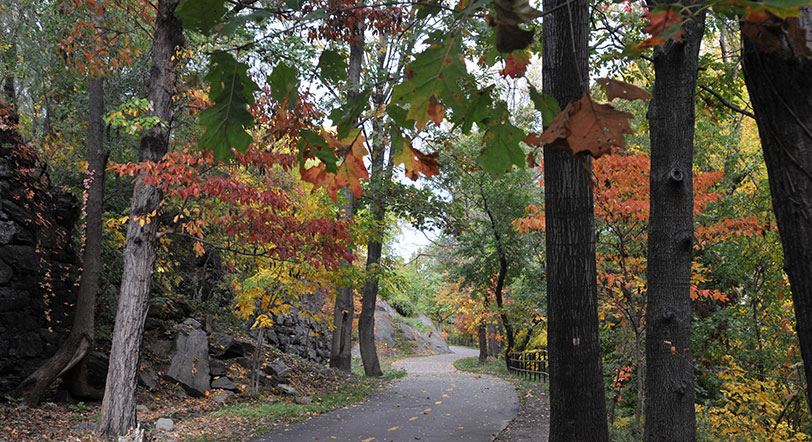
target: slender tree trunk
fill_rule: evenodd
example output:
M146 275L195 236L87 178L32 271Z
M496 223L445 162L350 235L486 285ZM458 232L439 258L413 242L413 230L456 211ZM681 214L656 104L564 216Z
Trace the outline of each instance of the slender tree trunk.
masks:
M334 312L334 330L331 344L330 367L338 369L347 373L351 373L352 322L353 324L354 309L353 288L350 286L339 288L336 298ZM354 195L347 187L341 190L347 201L342 212L341 218L348 221L352 219L353 213ZM345 265L351 265L349 262Z
M14 396L21 396L28 406L36 406L53 381L81 361L93 346L94 340L94 315L96 295L98 291L101 260L104 186L107 157L103 146L104 81L102 77L90 77L88 86L89 102L87 150L89 186L87 190L86 209L86 224L82 274L81 275L73 326L67 340L62 344L55 354L19 385L14 392Z
M695 96L698 68L698 53L704 30L704 12L684 24L684 42L668 41L654 52L653 60L655 76L652 98L648 113L651 140L650 213L648 229L646 339L646 416L644 440L669 442L692 441L696 438L693 371L690 340L692 313L690 294L693 238L693 197L692 174L693 142L695 122Z
M487 333L486 325L484 322L479 325L478 330L478 339L479 353L478 358L480 363L485 363L487 359L488 354Z
M359 322L359 338L361 354L366 376L383 376L377 354L377 350L374 339L374 314L379 288L379 277L378 269L382 251L382 243L384 235L386 207L387 203L386 193L393 174L393 151L389 148L389 158L386 162L387 142L382 117L373 118L373 137L374 135L370 180L370 213L374 222L375 230L368 244L366 269L368 277L363 290L362 310ZM373 98L373 105L377 109L384 105L386 95L383 89L385 83L381 83ZM378 69L383 72L385 60L385 51L380 51L378 58ZM382 36L382 44L386 44L386 36Z
M130 427L136 427L136 378L144 328L148 307L155 253L157 225L156 219L147 217L159 210L162 194L158 188L148 185L139 177L134 189L124 253L124 263L118 307L113 334L109 367L99 426L100 433L107 436L116 436L126 433ZM170 129L169 124L172 118L172 96L175 91L178 77L178 58L175 51L184 44L181 21L173 15L179 0L159 0L154 32L148 98L153 108L149 115L158 117L161 122L142 136L139 148L139 161L160 162L168 149Z
M373 131L377 138L373 144L372 163L370 178L370 191L371 195L370 208L370 213L375 225L375 230L368 244L366 269L368 277L363 289L362 310L359 322L359 337L361 354L366 376L382 376L374 338L374 315L379 286L379 276L378 269L382 251L386 202L385 192L387 184L391 179L392 172L391 161L385 166L386 143L383 138L383 128L380 119L376 119L373 123ZM378 94L375 101L376 106L382 104L383 94Z
M807 384L805 391L808 405L812 409L812 393L809 387L812 383L812 258L812 167L812 59L807 57L812 51L812 7L801 10L800 20L788 19L778 31L778 47L765 51L743 31L742 61L746 85L753 105L768 173L773 206L781 238L784 255L784 268L790 283L796 318L796 326ZM806 38L806 42L790 40L787 29L797 28Z
M353 286L339 288L334 311L334 323L335 327L332 340L330 366L350 374L351 370L352 327L354 314ZM348 101L354 100L359 93L361 71L362 67L364 48L363 24L359 23L359 27L350 49L350 56L348 68L348 78L351 88L348 94ZM342 219L352 220L354 212L354 196L351 190L345 187L342 192L347 201L342 214Z
M590 161L582 162L560 149L544 146L545 181L548 339L550 383L550 442L609 441L598 329L595 234L593 196L589 181ZM584 0L543 0L544 11L556 10L545 16L543 26L543 91L556 99L562 108L571 102L580 99L587 89L588 59L588 2Z
M514 332L508 317L504 309L502 293L508 270L507 254L503 244L501 235L498 229L496 221L490 209L488 202L488 197L480 184L480 194L483 200L485 211L489 219L496 246L497 253L499 254L499 261L500 267L494 292L497 305L507 341L507 347L504 356L506 367L510 368L510 352L514 351L515 343L515 339Z

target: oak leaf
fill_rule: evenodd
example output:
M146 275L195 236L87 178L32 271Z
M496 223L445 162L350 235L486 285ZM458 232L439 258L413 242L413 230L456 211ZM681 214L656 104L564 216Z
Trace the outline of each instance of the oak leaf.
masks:
M605 78L596 79L598 84L603 87L606 92L608 101L611 101L615 98L621 98L629 100L639 99L640 100L647 100L651 98L651 96L646 90L631 84L617 80Z
M548 144L565 149L573 155L584 152L598 158L606 153L610 153L613 147L625 147L624 134L633 134L628 121L633 116L626 112L618 111L608 104L596 103L587 93L580 100L569 104L553 121L550 126L540 135L530 134L523 140L529 145L542 146Z

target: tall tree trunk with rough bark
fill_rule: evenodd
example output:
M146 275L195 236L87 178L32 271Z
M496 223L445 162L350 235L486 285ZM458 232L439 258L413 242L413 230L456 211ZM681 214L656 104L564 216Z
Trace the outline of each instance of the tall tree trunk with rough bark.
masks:
M36 406L51 384L83 359L94 343L94 316L96 297L99 287L99 278L101 263L104 187L107 158L103 143L104 81L103 77L90 77L88 84L89 103L87 149L88 168L86 210L86 227L82 269L74 319L70 334L54 355L45 362L16 388L14 395L21 396L28 406Z
M351 372L352 327L354 314L354 301L353 296L354 290L351 286L339 288L334 307L334 328L331 346L330 366L348 373ZM355 99L359 93L360 77L363 59L364 45L363 29L359 23L359 31L350 49L350 56L348 68L348 79L352 88L348 93L348 101ZM342 219L349 220L353 219L354 203L354 196L350 188L343 188L342 192L347 201L341 215Z
M805 390L808 406L812 406L812 327L812 8L801 9L800 19L787 19L778 30L777 47L765 48L749 36L756 33L745 32L746 23L742 25L743 42L742 59L745 81L755 114L768 173L772 201L784 252L784 268L790 283L796 319L796 325L807 385ZM796 37L806 36L806 42ZM793 29L795 38L791 39Z
M648 112L651 145L650 200L647 263L646 359L645 442L669 442L692 441L696 439L695 398L690 337L692 314L690 291L693 239L693 200L692 167L695 119L695 99L698 69L698 54L704 30L704 12L684 24L683 42L668 40L663 46L656 48L653 57L655 76L651 102Z
M143 178L138 177L134 189L127 234L123 253L124 263L118 307L113 334L110 361L98 432L106 436L115 436L123 434L136 425L136 378L145 322L149 304L149 298L155 254L157 223L152 217L160 208L162 193L159 189L143 182ZM152 106L151 116L159 117L161 123L146 132L141 138L138 161L161 161L168 149L172 111L172 97L175 92L178 78L178 62L177 51L184 43L181 21L173 15L179 0L159 0L157 6L156 24L154 29L148 99Z
M591 163L588 159L583 163L563 150L550 146L544 146L545 184L548 344L550 380L550 442L609 441L598 329L596 257L593 193L589 183ZM543 91L556 99L561 107L580 99L587 90L589 17L587 0L544 0L543 9L550 12L543 20Z

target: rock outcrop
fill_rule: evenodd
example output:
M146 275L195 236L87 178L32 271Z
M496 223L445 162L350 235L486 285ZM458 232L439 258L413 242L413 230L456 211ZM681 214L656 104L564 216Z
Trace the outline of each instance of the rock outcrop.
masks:
M398 313L385 301L379 299L376 305L375 316L375 337L378 348L381 353L394 355L407 354L423 354L427 355L434 354L451 353L448 344L429 318L424 315L414 317L422 324L419 331L405 322L404 318ZM357 343L353 348L353 355L360 355Z
M7 393L56 351L72 324L72 306L76 299L75 283L78 277L78 258L71 246L70 238L78 213L76 201L71 195L51 188L45 166L38 161L32 149L24 144L14 129L15 121L0 103L0 395Z

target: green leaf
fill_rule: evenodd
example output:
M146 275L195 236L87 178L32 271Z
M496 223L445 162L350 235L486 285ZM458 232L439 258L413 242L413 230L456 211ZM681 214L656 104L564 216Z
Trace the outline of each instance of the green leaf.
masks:
M540 93L534 86L530 85L530 97L534 104L535 109L539 111L542 115L542 123L545 128L549 126L555 117L560 114L561 110L556 99L548 95Z
M525 162L525 153L518 143L524 138L525 133L521 130L510 124L498 124L488 128L483 138L483 145L477 162L488 172L494 174L501 174L508 170L514 165L523 166Z
M271 96L279 103L287 102L288 106L295 107L298 101L298 71L284 63L279 63L274 69L269 78L269 83L271 87Z
M285 3L288 8L297 11L301 9L304 3L304 0L285 0Z
M399 126L406 129L412 129L414 126L414 120L409 120L407 116L407 111L401 107L393 104L387 105L386 111L392 120L394 122Z
M250 21L258 22L271 17L275 14L268 10L261 9L249 14L242 14L233 17L225 23L220 31L224 35L231 35Z
M322 53L319 59L318 66L321 78L326 82L336 85L346 80L348 65L346 61L345 62L346 57L335 50L325 49Z
M246 128L250 128L253 124L253 118L246 107L254 103L253 92L258 91L258 87L248 75L248 65L238 62L230 53L218 53L211 56L212 62L209 73L205 78L211 85L210 96L213 100L214 104L200 113L199 122L205 129L204 134L199 141L199 146L204 149L213 150L216 159L226 159L232 156L232 148L242 152L246 151L253 138L247 133Z
M487 120L492 119L492 112L493 100L491 93L493 86L482 89L471 94L467 107L463 113L454 115L453 121L461 125L461 129L463 133L467 134L471 132L474 123L480 124L484 123L487 124Z
M458 37L452 37L439 44L433 44L423 52L417 55L413 61L406 68L409 79L394 88L392 102L403 106L409 105L407 117L414 120L417 124L418 128L422 128L431 118L428 111L432 95L446 107L450 107L456 112L464 113L466 104L466 95L460 87L460 82L468 76Z
M224 0L181 0L174 12L174 15L181 19L184 28L198 31L204 34L208 35L214 26L220 21L227 11Z
M305 129L300 132L299 148L300 152L304 149L307 144L310 148L310 153L317 157L325 166L325 171L329 173L337 173L337 167L338 159L335 154L329 147L325 140L319 135L309 130Z
M347 106L334 109L329 116L338 129L337 137L340 139L346 138L357 120L367 107L369 103L369 98L371 94L371 90L365 90L356 95L353 99L348 102Z

